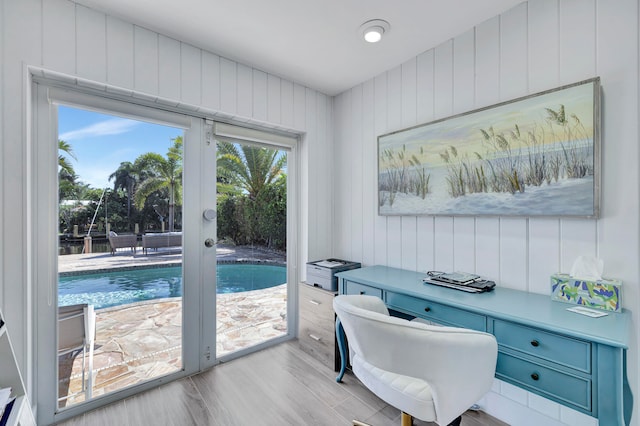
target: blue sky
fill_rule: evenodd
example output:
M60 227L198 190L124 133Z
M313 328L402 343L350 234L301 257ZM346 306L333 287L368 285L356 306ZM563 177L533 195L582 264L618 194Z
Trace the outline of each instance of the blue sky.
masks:
M172 139L183 134L183 129L174 128L75 108L60 105L58 111L58 126L59 138L69 143L77 160L69 158L80 181L86 183L95 188L113 187L113 181L109 182L108 178L119 166L121 162L128 161L132 162L139 156L147 152L156 152L164 156L172 144Z

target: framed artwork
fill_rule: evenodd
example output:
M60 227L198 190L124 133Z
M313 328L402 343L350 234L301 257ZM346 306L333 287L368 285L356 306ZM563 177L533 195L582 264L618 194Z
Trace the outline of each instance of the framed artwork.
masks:
M378 137L378 209L380 215L513 216L557 216L595 218L599 216L600 168L600 79L591 79L387 134Z

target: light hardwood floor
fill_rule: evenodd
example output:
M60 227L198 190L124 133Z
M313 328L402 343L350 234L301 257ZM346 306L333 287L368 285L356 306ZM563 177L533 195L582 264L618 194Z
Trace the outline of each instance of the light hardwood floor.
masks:
M386 404L361 385L353 375L347 374L342 384L336 383L333 369L300 350L295 339L227 363L221 364L203 373L162 386L67 421L60 424L65 426L88 425L94 426L107 425L132 426L155 425L209 425L231 426L310 425L327 426L350 425L353 418L377 426L400 426L400 412ZM468 411L463 417L462 426L502 426L506 424L484 413ZM436 425L414 420L414 426Z

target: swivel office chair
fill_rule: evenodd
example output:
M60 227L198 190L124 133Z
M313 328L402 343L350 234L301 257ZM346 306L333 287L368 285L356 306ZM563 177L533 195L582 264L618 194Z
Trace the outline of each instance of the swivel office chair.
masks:
M430 325L390 316L384 302L377 297L364 295L340 295L334 298L333 306L349 343L349 352L353 373L364 385L385 402L402 411L402 426L411 426L414 417L421 420L435 422L439 425L459 425L462 414L490 390L494 378L497 356L497 342L493 335L468 329ZM354 421L353 425L363 425L359 421Z

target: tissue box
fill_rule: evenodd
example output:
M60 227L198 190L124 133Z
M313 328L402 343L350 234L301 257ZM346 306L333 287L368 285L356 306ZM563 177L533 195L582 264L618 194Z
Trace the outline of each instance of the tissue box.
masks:
M621 289L622 281L613 279L604 279L593 281L576 279L567 274L555 274L551 276L551 296L553 300L609 311L618 312L621 310Z

